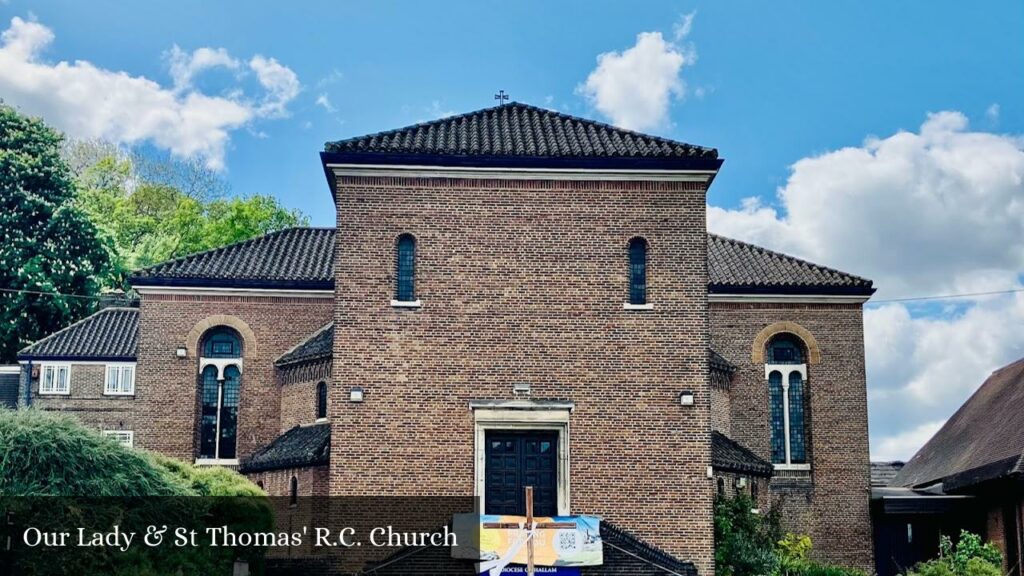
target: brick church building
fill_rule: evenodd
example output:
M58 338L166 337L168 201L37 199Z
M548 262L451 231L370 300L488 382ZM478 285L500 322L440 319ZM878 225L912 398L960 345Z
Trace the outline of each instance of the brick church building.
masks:
M712 504L716 494L749 493L762 509L779 507L787 529L811 535L820 560L870 569L869 470L862 306L874 291L869 280L706 232L706 194L722 163L716 150L632 132L516 102L418 125L329 143L320 157L337 212L334 228L293 228L140 270L131 277L138 305L107 308L22 350L20 404L67 412L123 442L196 463L237 467L273 495L476 495L487 513L522 514L524 485L535 485L538 515L596 514L653 550L710 574L714 572Z

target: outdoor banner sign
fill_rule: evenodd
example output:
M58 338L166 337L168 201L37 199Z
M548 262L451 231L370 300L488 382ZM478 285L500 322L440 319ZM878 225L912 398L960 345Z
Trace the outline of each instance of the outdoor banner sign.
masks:
M573 567L602 565L603 561L603 549L598 518L591 516L536 517L530 526L524 516L460 514L452 518L455 533L469 533L474 530L479 530L479 547L460 545L452 548L452 555L456 558L477 560L481 562L481 573L495 573L487 570L497 567L500 574L526 574L525 566L528 562L528 551L531 545L533 549L533 562L536 567L535 573L565 576L578 573Z

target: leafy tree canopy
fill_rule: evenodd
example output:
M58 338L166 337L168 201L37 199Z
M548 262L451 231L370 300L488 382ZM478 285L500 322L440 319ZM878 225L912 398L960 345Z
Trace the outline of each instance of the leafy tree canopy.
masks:
M297 211L285 209L273 196L225 197L227 186L220 177L197 164L168 158L160 159L137 154L129 155L101 143L77 142L64 151L77 171L77 204L100 231L101 237L115 255L116 287L124 287L125 279L133 270L177 257L222 246L288 227L308 224L308 219Z
M11 107L0 104L0 289L0 363L13 362L19 349L83 317L92 311L95 297L103 284L111 280L111 251L98 239L96 227L79 209L74 201L76 190L71 172L61 156L62 136L39 120L23 116Z

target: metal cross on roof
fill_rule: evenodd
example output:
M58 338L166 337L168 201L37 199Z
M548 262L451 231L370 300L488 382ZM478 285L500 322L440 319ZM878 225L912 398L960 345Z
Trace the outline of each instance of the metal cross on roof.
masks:
M509 100L509 95L504 92L504 90L499 90L499 92L494 95L494 99L499 101L499 106L503 105L505 101Z

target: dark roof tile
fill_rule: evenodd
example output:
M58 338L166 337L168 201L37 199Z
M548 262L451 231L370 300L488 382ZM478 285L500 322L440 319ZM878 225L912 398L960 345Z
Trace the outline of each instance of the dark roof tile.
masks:
M761 458L745 447L717 431L712 431L712 465L715 470L767 477L771 476L774 470L772 464Z
M135 308L106 308L90 316L42 339L20 351L18 355L18 359L45 359L56 360L79 359L114 360L134 360L137 353L139 317L139 310Z
M889 462L870 462L870 472L871 486L876 487L884 487L889 485L896 476L905 463L901 461L893 461Z
M840 271L815 264L751 244L708 233L708 252L709 290L713 293L840 293L862 295L869 295L873 293L872 281Z
M1013 474L1024 474L1024 428L1021 424L1021 416L1024 412L1024 358L995 371L926 444L903 467L892 482L892 486L919 487L941 481L946 492L996 478Z
M297 426L287 431L265 447L257 451L241 464L240 471L246 473L289 468L297 468L329 464L331 425L325 422L306 426Z
M525 104L513 102L503 105L396 129L325 143L325 151L329 154L388 156L399 163L402 156L425 157L457 157L470 164L483 158L528 159L553 162L575 159L602 159L659 161L667 167L698 159L717 169L718 162L717 150L635 132L602 123Z
M333 353L334 327L332 322L322 328L277 359L274 365L283 366L316 359L331 358Z
M137 286L156 285L187 285L278 288L333 289L333 256L335 233L334 228L293 227L220 248L182 257L136 271L131 278L132 284Z

